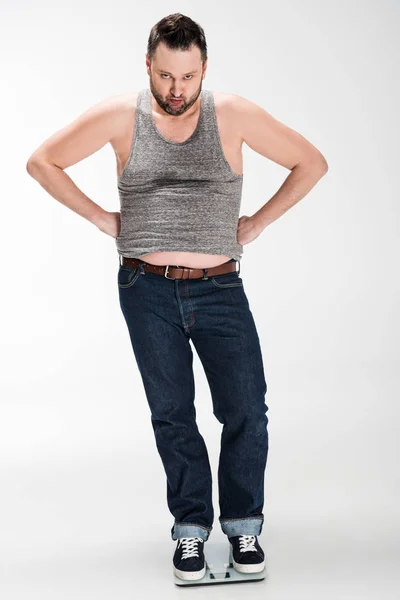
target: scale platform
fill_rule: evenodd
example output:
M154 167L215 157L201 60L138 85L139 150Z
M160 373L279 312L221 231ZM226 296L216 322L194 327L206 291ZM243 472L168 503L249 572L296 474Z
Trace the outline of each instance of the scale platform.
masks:
M234 569L232 561L232 552L230 544L225 542L218 543L208 541L204 548L204 553L206 565L206 570L205 574L201 579L195 580L184 580L178 577L173 573L174 583L179 586L190 586L211 584L232 583L241 583L251 581L263 580L266 576L266 566L261 572L255 573L239 573Z

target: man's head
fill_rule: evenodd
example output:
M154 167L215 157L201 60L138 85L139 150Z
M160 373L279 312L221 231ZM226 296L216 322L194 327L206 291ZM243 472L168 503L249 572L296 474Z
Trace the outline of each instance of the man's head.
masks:
M202 89L202 81L205 75L207 66L207 47L203 29L190 18L179 13L175 13L164 18L154 25L151 30L148 42L146 58L147 71L150 78L150 89L159 106L170 115L177 116L185 112L195 103ZM173 98L182 98L181 102L173 102Z

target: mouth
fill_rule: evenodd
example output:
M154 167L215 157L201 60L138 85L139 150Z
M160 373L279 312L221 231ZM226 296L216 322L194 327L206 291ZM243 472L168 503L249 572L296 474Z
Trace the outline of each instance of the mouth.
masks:
M170 99L170 102L174 105L178 105L182 103L184 101L181 99Z

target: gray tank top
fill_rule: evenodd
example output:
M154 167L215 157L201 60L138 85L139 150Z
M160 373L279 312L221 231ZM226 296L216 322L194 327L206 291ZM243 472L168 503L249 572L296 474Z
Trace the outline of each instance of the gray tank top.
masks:
M129 157L117 184L120 200L121 229L116 241L118 255L139 258L150 252L179 251L226 255L238 260L242 258L243 247L236 238L242 192L243 175L234 173L224 155L218 131L213 94L211 90L202 89L200 99L200 113L196 129L188 139L182 142L175 142L167 139L159 132L152 115L150 87L139 91L137 102L134 134Z

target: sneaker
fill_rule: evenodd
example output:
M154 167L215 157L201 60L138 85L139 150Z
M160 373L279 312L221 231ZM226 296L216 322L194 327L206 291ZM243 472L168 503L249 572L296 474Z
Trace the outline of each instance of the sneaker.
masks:
M231 548L231 553L232 563L235 570L241 573L254 573L261 572L265 566L265 558L264 553L255 535L238 535L240 536L228 537Z
M206 572L206 567L204 553L204 539L197 537L184 537L182 538L178 538L173 560L173 569L174 573L178 578L186 580L197 580L202 578Z

